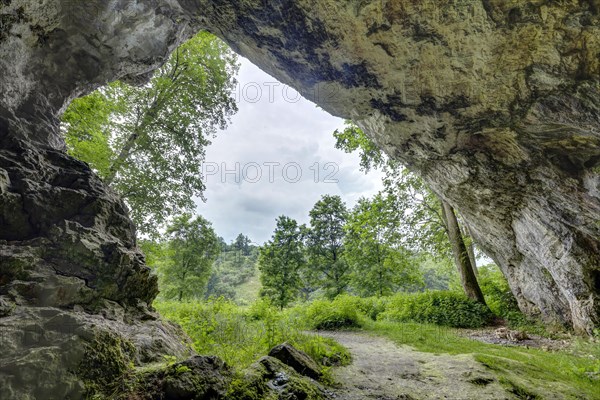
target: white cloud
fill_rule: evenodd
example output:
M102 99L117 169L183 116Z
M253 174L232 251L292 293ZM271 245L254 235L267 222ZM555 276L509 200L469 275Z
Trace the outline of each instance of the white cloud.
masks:
M293 89L288 89L245 59L241 59L238 93L238 111L227 130L219 133L207 151L205 170L215 172L206 178L206 204L198 200L197 212L212 222L216 232L230 242L240 232L248 235L254 242L261 243L269 239L275 226L275 219L280 215L287 215L304 223L308 223L308 211L323 194L339 194L350 207L362 196L369 196L381 189L381 173L373 172L366 175L359 170L359 160L357 154L347 154L334 148L333 130L343 128L343 120L332 116L305 99L295 100ZM327 183L323 182L327 177L338 182ZM247 173L247 179L241 179L243 172ZM317 182L315 182L317 166L319 170ZM301 177L295 175L299 169L302 173ZM224 166L230 173L224 174Z

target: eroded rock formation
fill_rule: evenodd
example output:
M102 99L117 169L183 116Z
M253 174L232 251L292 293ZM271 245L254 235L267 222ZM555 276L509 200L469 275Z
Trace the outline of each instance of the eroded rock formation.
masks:
M541 315L548 323L567 324L582 332L589 332L600 319L600 177L600 2L594 1L419 0L415 1L315 1L239 2L229 5L214 2L202 8L212 30L230 42L237 50L282 81L294 85L332 114L353 118L380 146L423 176L430 186L460 211L479 242L504 271L522 309L532 315Z
M599 323L600 307L600 0L410 0L347 1L337 0L197 0L78 1L70 0L0 0L0 323L9 334L2 336L2 365L34 365L33 354L64 355L64 376L85 352L83 340L69 353L59 344L87 336L91 323L109 331L111 318L137 347L144 342L174 347L152 353L183 352L176 335L154 317L146 305L157 291L136 247L134 234L121 202L84 166L64 155L57 118L69 100L116 78L142 83L180 41L202 28L214 32L263 69L296 88L332 114L354 119L390 154L420 173L435 191L462 212L479 242L503 269L523 311L586 333ZM65 317L81 328L74 336L48 327L50 322ZM2 388L16 385L16 378L3 370ZM23 342L33 336L37 354ZM28 327L50 333L31 336ZM108 309L118 316L103 317ZM77 378L69 385L77 392ZM136 335L148 329L154 334Z

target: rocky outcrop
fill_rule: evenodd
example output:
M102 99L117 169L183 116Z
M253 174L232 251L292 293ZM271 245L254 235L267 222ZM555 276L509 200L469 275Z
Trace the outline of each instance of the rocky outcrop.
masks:
M144 264L143 256L135 247L134 230L122 201L109 191L87 166L54 149L43 149L2 130L0 140L0 225L0 366L0 385L3 399L76 399L95 392L118 378L132 366L163 361L165 355L183 359L193 353L182 330L161 321L158 315L148 306L158 292L156 278Z
M229 399L244 400L262 399L277 400L298 400L302 399L311 400L323 400L332 398L331 394L326 390L316 381L300 374L294 369L275 358L270 356L265 356L252 365L243 373L242 377L232 382L228 393Z
M277 359L294 369L298 373L316 380L322 378L322 374L321 369L314 360L313 360L305 353L298 350L286 342L271 349L269 353L269 356Z
M125 380L125 385L119 392L117 399L152 400L156 399L173 400L211 400L228 399L227 393L232 377L232 372L226 364L218 358L213 356L196 356L186 360L163 368L143 370L136 373L129 380Z
M74 305L81 305L86 314L98 318L115 303L129 326L144 327L151 318L146 305L157 291L136 247L133 231L122 205L84 165L64 156L57 118L69 100L117 77L141 83L181 40L200 29L210 29L259 66L335 115L352 118L387 152L421 174L434 190L462 213L478 241L503 269L523 311L586 333L599 323L600 261L600 25L598 0L543 1L489 0L344 1L338 0L223 1L145 0L128 1L2 0L0 6L0 277L2 320L31 312L48 321L52 318L45 308L75 316ZM2 354L22 361L30 354L21 347Z

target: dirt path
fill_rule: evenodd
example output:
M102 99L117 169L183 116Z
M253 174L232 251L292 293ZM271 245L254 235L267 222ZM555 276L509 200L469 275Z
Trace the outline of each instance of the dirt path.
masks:
M469 355L440 355L418 352L406 346L398 346L387 339L362 333L348 332L319 332L320 335L333 338L349 349L353 358L352 365L336 368L333 373L341 388L334 392L335 399L342 400L376 399L381 400L413 399L415 400L428 399L476 400L499 399L514 399L515 397L504 389L493 375Z

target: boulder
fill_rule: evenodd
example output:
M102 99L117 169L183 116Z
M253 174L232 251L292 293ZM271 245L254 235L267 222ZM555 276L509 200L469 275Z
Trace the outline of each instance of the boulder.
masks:
M145 373L140 373L137 377L138 382L144 382L133 386L133 390L125 395L124 398L178 400L212 400L227 399L226 394L232 374L227 365L217 357L209 356L194 356L194 357L157 370Z
M312 379L301 375L292 368L286 365L274 357L266 356L250 366L243 374L242 378L233 381L228 394L230 399L243 400L267 399L280 400L322 400L330 398L330 393L322 387L319 383Z
M313 359L305 353L295 348L288 343L285 343L278 345L271 349L268 355L279 360L285 364L293 368L294 370L302 375L309 377L316 380L320 379L322 375L321 369Z

